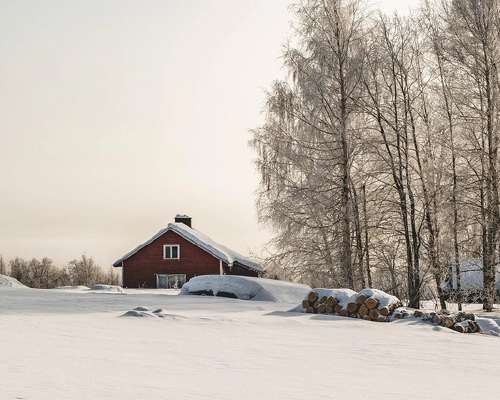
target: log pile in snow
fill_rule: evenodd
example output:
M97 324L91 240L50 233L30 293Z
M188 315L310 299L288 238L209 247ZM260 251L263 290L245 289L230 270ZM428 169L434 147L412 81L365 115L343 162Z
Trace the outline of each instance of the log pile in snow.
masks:
M329 314L344 317L359 318L371 321L386 322L408 318L415 318L463 333L477 333L482 332L480 318L478 321L474 314L465 312L451 313L446 311L430 312L403 307L401 301L396 297L377 289L364 289L358 293L349 289L312 289L307 295L300 306L294 310L314 314Z
M451 313L445 310L443 310L436 312L429 312L421 310L413 310L404 308L400 308L395 311L392 319L402 319L410 317L416 318L421 320L427 322L460 332L461 333L478 333L482 332L480 325L476 322L476 318L475 314L465 312Z
M380 290L367 288L358 293L349 289L314 289L308 293L300 306L294 310L308 313L336 315L346 317L358 318L372 321L383 322L393 321L398 319L415 318L463 333L471 333L486 332L481 327L482 320L489 321L484 318L477 318L473 313L461 312L452 314L446 311L430 312L403 307L399 299ZM500 330L498 326L487 328L495 335L500 335Z
M302 311L307 313L330 314L347 317L358 318L372 321L383 322L389 321L394 311L402 305L399 299L382 291L374 289L364 289L358 293L348 289L313 289L302 302Z
M413 313L413 317L421 319L433 323L431 324L437 325L451 329L461 333L476 333L481 332L480 326L477 324L475 314L466 312L450 313L446 311L434 312L430 312L430 313L419 310L415 310Z

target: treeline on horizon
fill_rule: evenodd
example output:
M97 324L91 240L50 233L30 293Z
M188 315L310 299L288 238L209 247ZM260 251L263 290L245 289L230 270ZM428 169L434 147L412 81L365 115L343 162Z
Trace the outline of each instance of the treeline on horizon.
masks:
M52 259L45 257L41 259L33 258L29 260L17 257L7 261L0 255L0 275L9 275L28 287L48 289L64 286L79 286L79 285L91 287L97 284L120 285L120 275L111 268L107 272L96 264L92 257L82 255L80 258L72 260L64 266L58 266L54 264Z
M481 259L484 288L484 310L491 310L495 299L495 266L498 261L498 232L500 225L498 178L498 150L500 126L500 0L455 0L423 1L421 7L409 16L385 15L370 9L364 0L301 0L293 8L297 17L292 36L283 53L283 62L289 77L275 82L267 94L264 124L253 131L252 144L258 154L257 163L261 180L257 203L260 220L275 228L266 267L284 279L299 280L318 287L378 287L408 301L410 306L419 307L422 293L434 293L443 308L447 308L442 286L449 276L450 268L456 269L464 259ZM457 286L462 285L458 273Z

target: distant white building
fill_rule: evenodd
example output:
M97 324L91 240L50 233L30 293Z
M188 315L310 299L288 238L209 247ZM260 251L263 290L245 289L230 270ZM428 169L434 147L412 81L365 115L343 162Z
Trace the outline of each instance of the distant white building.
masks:
M483 286L483 265L481 259L468 259L466 260L462 260L459 265L461 290L464 300L476 301L480 297L482 296ZM442 283L442 288L448 297L452 297L458 294L457 285L457 277L458 273L457 268L453 263L449 268L448 278ZM500 264L496 264L496 284L497 298L500 298Z

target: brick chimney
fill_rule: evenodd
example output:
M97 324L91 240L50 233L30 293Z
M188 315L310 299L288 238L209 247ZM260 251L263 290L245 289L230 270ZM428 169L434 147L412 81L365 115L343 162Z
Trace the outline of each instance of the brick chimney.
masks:
M191 229L191 220L192 220L190 216L183 214L177 214L175 217L175 222L178 223L182 223L190 227Z

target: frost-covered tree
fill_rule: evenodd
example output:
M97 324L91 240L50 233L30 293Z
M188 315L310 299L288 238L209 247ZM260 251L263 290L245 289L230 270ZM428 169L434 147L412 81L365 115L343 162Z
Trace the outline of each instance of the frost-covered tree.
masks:
M354 288L354 279L351 243L352 220L351 169L356 144L354 133L356 127L354 121L364 54L361 47L363 36L362 24L363 18L360 2L343 0L310 0L301 2L295 9L298 17L297 31L300 39L296 46L289 46L284 53L284 62L290 74L289 81L276 81L268 95L266 110L267 116L265 125L254 131L253 143L259 155L258 163L262 181L258 204L261 218L274 226L278 234L274 243L279 252L276 256L290 268L306 274L317 283L335 283Z
M446 41L445 53L449 63L453 66L455 72L452 84L454 88L454 100L459 110L458 121L464 133L462 146L469 168L472 172L469 181L470 192L469 203L475 209L473 213L480 228L481 245L480 250L483 262L484 298L483 309L491 311L495 297L495 266L498 260L497 248L498 244L498 230L500 226L500 217L498 183L498 154L499 126L498 115L500 106L498 64L500 60L500 2L496 0L473 1L469 0L456 0L443 3L443 12L445 19L446 28L444 37Z
M419 307L421 296L437 296L442 308L446 307L445 285L450 269L457 269L463 259L482 257L484 272L484 308L490 311L494 300L494 266L498 260L499 199L498 190L498 139L499 81L498 77L500 17L498 0L445 0L425 3L419 11L407 17L390 16L374 13L367 19L367 5L358 1L334 1L304 0L295 7L297 21L294 38L284 53L284 63L290 74L288 80L276 81L267 96L265 125L253 131L253 144L257 151L261 185L257 203L261 220L271 224L276 231L268 264L289 279L300 279L314 285L361 287L367 284L380 287L406 299L409 305Z
M87 257L86 255L82 255L79 259L74 259L68 263L67 268L71 281L73 285L81 285L90 286L94 285L98 283L104 283L104 274L102 270L95 262L92 257Z
M0 255L0 273L1 275L5 275L7 272L7 268L6 263L3 257L3 256Z

